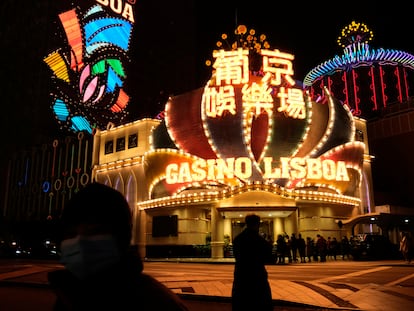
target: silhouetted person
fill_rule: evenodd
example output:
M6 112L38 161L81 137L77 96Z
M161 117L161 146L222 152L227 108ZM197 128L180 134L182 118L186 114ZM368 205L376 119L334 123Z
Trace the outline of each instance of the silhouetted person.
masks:
M310 262L312 261L312 257L316 254L314 241L311 237L307 237L306 240L306 256L308 260L308 262ZM316 262L317 260L318 259L316 255Z
M285 257L287 252L287 248L286 241L283 235L281 234L279 234L277 238L276 245L277 243L277 263L280 264L284 264L285 262Z
M109 186L97 183L93 183L86 186L74 195L63 210L61 218L62 239L59 244L63 269L48 273L49 284L54 291L57 297L54 310L127 310L131 309L144 310L173 310L182 311L188 309L176 294L152 277L143 273L143 264L136 250L130 245L132 233L132 216L128 203L122 194Z
M341 247L342 257L344 261L346 256L347 259L350 259L351 247L349 239L348 240L347 236L343 236L341 242Z
M330 253L334 260L338 259L337 258L338 251L339 245L337 240L336 237L333 237L330 243Z
M297 237L296 237L295 233L292 233L290 239L290 245L292 258L292 262L294 262L294 263L298 261L297 259L298 247Z
M414 243L410 233L402 232L401 234L400 247L401 248L399 248L402 254L404 259L406 262L411 263L414 253Z
M298 250L300 258L300 262L303 263L307 262L306 261L306 242L305 240L299 232L297 240Z
M327 250L327 242L325 238L319 234L317 234L317 237L316 246L320 260L320 262L326 262Z
M233 241L233 248L235 260L234 277L232 292L232 310L234 311L261 310L259 311L273 310L271 290L269 285L267 272L265 265L272 262L272 245L259 234L260 218L258 215L248 215L245 217L246 227Z

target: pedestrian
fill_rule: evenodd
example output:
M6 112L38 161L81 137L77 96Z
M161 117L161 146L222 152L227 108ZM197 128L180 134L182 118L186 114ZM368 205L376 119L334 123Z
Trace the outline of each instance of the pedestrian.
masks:
M285 241L286 247L286 255L284 255L288 257L288 262L291 263L293 262L292 254L291 241L291 240L288 234L284 234L286 235L284 236L286 243Z
M277 259L277 263L280 264L284 264L285 262L285 258L287 250L286 239L285 241L284 235L280 234L279 234L276 241Z
M135 308L142 310L171 310L184 311L189 310L178 296L164 285L143 272L143 263L136 249L131 246L132 228L132 216L130 208L124 196L118 191L106 185L94 182L86 186L73 195L64 209L61 216L61 238L59 244L61 255L60 260L64 268L48 273L48 282L56 295L56 300L53 311L68 310L125 310Z
M332 241L331 239L329 246L330 250L329 252L331 257L335 260L337 260L337 257L339 245L336 237L332 237Z
M343 236L341 242L341 249L342 259L345 260L345 258L350 259L350 254L351 250L350 250L351 248L349 238L348 240L347 236Z
M300 256L300 261L301 263L305 263L306 261L306 242L304 238L302 236L299 232L297 240L299 256Z
M296 233L292 233L290 239L291 254L292 256L292 262L296 263L298 260L297 261L298 245L297 238L295 234Z
M327 254L327 241L322 235L318 234L317 235L316 246L319 257L320 262L326 262Z
M308 260L308 262L311 262L313 257L315 253L315 246L314 241L310 236L306 237L306 256ZM317 258L316 256L316 260L317 262Z
M260 220L260 216L254 214L250 214L245 217L246 228L240 234L236 236L233 242L233 248L235 260L234 275L232 290L232 311L243 311L252 310L269 311L273 310L271 290L268 280L268 274L265 265L272 263L272 245L259 234Z
M406 262L411 263L413 256L413 240L410 234L410 233L403 232L401 233L400 248L399 247L401 254L402 252L403 257Z
M331 254L332 250L331 243L332 241L330 236L328 236L326 240L326 257L327 259L332 257L332 252Z

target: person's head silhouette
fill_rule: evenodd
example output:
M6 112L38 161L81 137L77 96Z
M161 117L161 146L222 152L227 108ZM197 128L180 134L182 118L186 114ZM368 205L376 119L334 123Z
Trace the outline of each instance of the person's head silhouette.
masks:
M139 310L175 310L188 311L187 307L176 294L163 284L151 276L143 272L143 262L136 248L131 247L132 227L132 213L127 201L122 193L108 186L98 183L90 183L73 195L64 209L61 216L62 240L60 244L61 256L60 260L64 268L48 272L48 281L51 287L56 294L56 299L53 310L127 310L131 305L137 304Z
M255 214L250 214L245 217L245 219L246 227L250 230L259 231L260 223L260 216L259 216Z
M120 263L122 259L127 257L130 253L130 245L132 233L132 216L128 203L122 193L108 186L98 183L91 183L84 187L71 198L61 214L62 242L60 243L61 257L61 261L70 272L82 279Z
M62 231L64 239L80 235L90 236L100 234L109 234L114 237L122 253L129 249L132 233L132 216L128 203L123 195L118 191L106 185L95 182L86 186L77 192L69 201L67 205L63 210L61 217Z

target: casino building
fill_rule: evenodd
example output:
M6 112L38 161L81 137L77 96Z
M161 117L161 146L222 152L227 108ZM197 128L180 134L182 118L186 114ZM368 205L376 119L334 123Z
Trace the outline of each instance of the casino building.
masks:
M166 104L164 119L145 119L95 132L93 142L92 179L110 185L126 195L134 214L134 242L145 257L191 257L203 255L202 250L207 244L211 249L211 258L226 257L226 247L243 228L244 217L249 213L257 213L262 217L261 233L275 242L278 234L300 233L313 238L318 234L339 238L352 229L341 225L351 218L374 208L371 171L371 157L369 153L365 121L353 115L349 108L334 97L326 87L322 96L314 99L293 76L293 55L277 50L262 48L257 50L241 48L213 51L213 70L211 78L204 87L181 95L171 97ZM238 30L242 35L244 26L239 26ZM259 61L260 71L253 67Z

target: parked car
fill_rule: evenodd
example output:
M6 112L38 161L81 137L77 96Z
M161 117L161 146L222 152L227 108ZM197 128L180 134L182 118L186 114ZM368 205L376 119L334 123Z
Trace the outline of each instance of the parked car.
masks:
M396 259L400 258L400 254L398 249L398 245L392 243L386 236L378 234L364 234L355 239L355 243L352 245L351 252L354 260L377 260L392 259Z

